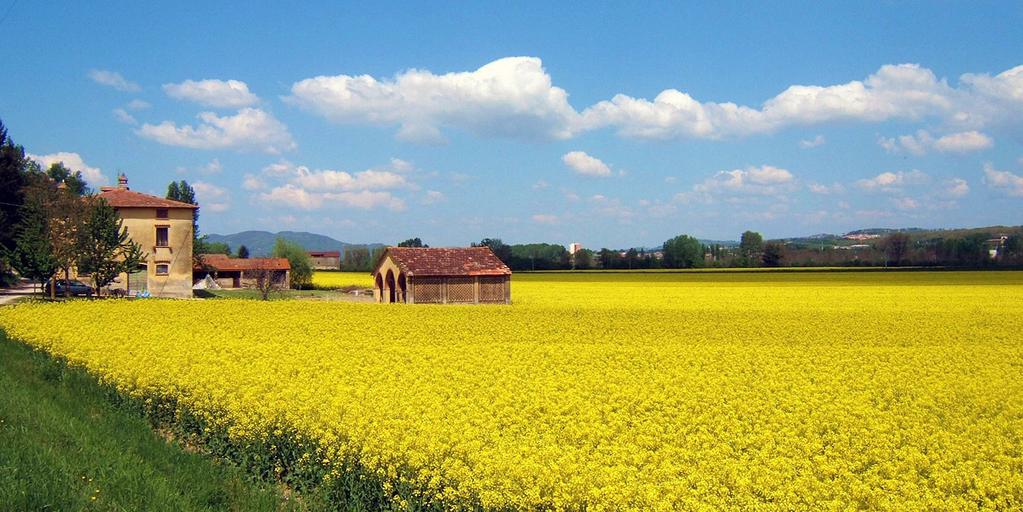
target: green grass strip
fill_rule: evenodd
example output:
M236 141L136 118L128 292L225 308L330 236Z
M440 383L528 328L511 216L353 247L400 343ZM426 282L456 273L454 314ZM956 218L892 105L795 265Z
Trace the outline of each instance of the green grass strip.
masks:
M0 503L5 510L153 510L159 511L320 509L320 504L287 499L277 486L251 478L240 468L186 450L179 443L166 440L152 430L147 420L118 406L110 391L81 369L70 368L46 354L9 339L0 332Z

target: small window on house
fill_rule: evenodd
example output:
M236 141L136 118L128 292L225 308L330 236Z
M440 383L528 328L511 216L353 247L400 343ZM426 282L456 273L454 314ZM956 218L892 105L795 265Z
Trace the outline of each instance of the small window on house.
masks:
M165 247L169 246L169 237L168 235L169 227L165 226L156 226L156 246L161 247Z
M159 219L168 219L168 209L166 208L157 208L156 211L156 218Z
M165 276L169 274L169 264L165 263L157 263L155 269L156 275L161 276Z

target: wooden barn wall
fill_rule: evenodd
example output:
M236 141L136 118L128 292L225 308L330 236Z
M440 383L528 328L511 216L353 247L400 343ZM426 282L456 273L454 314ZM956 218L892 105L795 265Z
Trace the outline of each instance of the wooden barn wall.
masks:
M416 303L422 304L439 303L470 304L474 303L499 304L510 302L510 278L506 276L485 276L475 277L454 276L450 277L416 277L411 280L411 290L410 299Z

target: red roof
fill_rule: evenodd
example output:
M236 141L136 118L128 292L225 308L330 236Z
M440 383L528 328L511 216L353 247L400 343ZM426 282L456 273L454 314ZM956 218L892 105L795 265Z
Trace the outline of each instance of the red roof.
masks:
M309 251L308 254L311 257L340 258L340 251Z
M148 208L180 208L197 209L197 205L190 204L132 191L126 188L111 188L100 191L102 192L97 196L104 199L111 206L118 208L129 208L133 207Z
M286 258L231 258L222 254L205 254L201 256L204 266L194 266L195 270L235 271L256 270L290 270L290 261Z
M385 258L390 257L408 276L466 276L489 275L511 275L511 270L487 247L449 248L422 248L388 247L378 261L375 269L379 266Z

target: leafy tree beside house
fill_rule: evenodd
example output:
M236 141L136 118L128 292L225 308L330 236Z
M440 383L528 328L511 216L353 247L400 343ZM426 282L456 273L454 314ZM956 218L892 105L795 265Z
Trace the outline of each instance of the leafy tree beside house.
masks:
M760 233L747 230L741 234L739 249L742 259L741 266L756 266L759 262L763 248L763 238Z
M72 171L65 166L63 162L55 162L47 169L46 174L53 182L59 185L63 184L66 189L75 195L80 197L88 195L92 193L80 171Z
M25 196L24 202L19 209L18 215L20 219L14 230L13 250L8 251L8 256L13 267L22 276L42 285L57 272L57 262L54 257L48 231L49 227L49 216L46 204L46 198L41 196L39 190L28 190Z
M166 197L168 199L198 206L194 189L186 180L181 180L177 182L171 182L168 186ZM199 207L193 210L193 258L197 264L202 265L202 260L200 255L208 253L205 247L207 242L205 236L200 236L200 232L198 224L199 212Z
M475 247L487 247L504 263L510 266L512 257L512 248L506 244L499 238L484 238L478 243L470 244Z
M686 235L681 235L668 240L663 245L663 259L664 267L669 268L693 268L699 266L703 261L703 252L702 245L696 238Z
M81 239L86 226L86 203L68 187L54 187L49 208L47 231L49 238L49 242L57 268L63 275L65 280L70 280L71 269L77 265L81 255ZM70 289L65 289L66 296L70 296ZM51 286L51 299L55 295Z
M130 239L115 209L108 204L104 199L92 197L87 200L86 218L79 239L79 249L78 272L90 274L94 288L98 290L109 285L119 274L133 271L145 258L139 245Z
M424 244L420 238L416 237L417 238L411 238L401 242L396 246L400 247L425 248L429 247L428 245Z
M7 266L15 246L16 227L19 223L20 215L19 211L23 202L24 188L27 182L27 176L26 167L30 161L26 158L24 148L17 145L9 138L7 130L0 119L0 281L8 273Z
M229 244L225 242L214 242L204 241L201 248L203 254L221 254L229 256L232 254Z
M578 249L572 256L574 268L578 270L585 270L593 268L594 260L594 252L589 249Z
M250 255L248 248L243 244L238 249L237 254L237 258L243 259L247 259L251 256Z
M784 245L778 242L767 242L764 246L761 258L762 263L764 267L778 267L782 265L785 250Z
M899 266L906 258L909 252L911 245L910 237L907 233L897 232L889 235L881 241L880 246L886 257L886 262L894 266Z
M278 237L272 251L272 256L280 258L287 258L291 267L291 284L292 288L299 289L307 288L311 283L313 270L311 262L307 252L302 246L294 242L287 240L282 237Z

